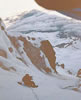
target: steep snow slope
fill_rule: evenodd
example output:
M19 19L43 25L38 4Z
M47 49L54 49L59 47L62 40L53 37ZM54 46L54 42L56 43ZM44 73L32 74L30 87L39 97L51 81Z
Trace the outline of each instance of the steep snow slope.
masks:
M8 27L8 31L11 35L12 32L14 35L17 34L22 33L26 35L26 36L30 36L30 35L34 37L43 38L45 40L49 40L52 45L53 46L56 53L56 62L60 64L64 64L64 68L68 71L74 75L77 75L78 70L81 68L81 64L80 60L81 56L80 57L81 49L81 22L73 19L69 19L57 16L58 15L52 14L52 15L42 12L34 10L29 13L26 13L19 18L20 19L16 21L12 26ZM59 68L58 69L59 71Z
M0 100L10 100L8 99L15 100L60 100L72 100L81 99L81 83L80 74L81 76L80 67L81 69L80 56L80 29L78 29L77 34L73 33L73 31L68 27L72 27L73 25L77 26L76 28L80 27L80 23L76 21L72 21L67 19L61 18L54 15L48 15L41 12L35 11L34 10L33 14L25 14L25 16L23 16L12 25L14 26L9 27L7 32L3 23L1 19L0 22ZM33 82L39 87L35 88L29 87L28 86L24 86L24 83L21 84L17 84L22 82L22 79L25 74L28 74L32 76L33 80ZM31 33L29 34L22 34L24 33ZM66 32L66 29L70 31Z
M55 53L49 41L48 40L44 40L39 38L35 38L31 36L28 36L28 37L21 34L18 36L12 36L8 35L6 31L5 30L4 26L2 24L2 19L1 21L1 31L0 33L1 37L0 35L1 40L0 38L1 42L0 46L1 48L0 52L1 60L3 62L0 62L5 64L2 65L7 68L6 66L14 66L16 71L17 66L15 65L19 64L23 64L20 66L28 66L28 62L30 64L27 59L29 58L34 65L40 70L43 71L47 71L45 72L49 73L49 69L51 73L51 69L55 71L56 73L56 58ZM47 61L49 65L45 65L47 64ZM50 55L51 57L48 56ZM13 63L18 63L16 64ZM52 52L49 52L50 51ZM5 63L4 62L5 60ZM19 68L19 65L18 66ZM49 67L51 68L48 68Z

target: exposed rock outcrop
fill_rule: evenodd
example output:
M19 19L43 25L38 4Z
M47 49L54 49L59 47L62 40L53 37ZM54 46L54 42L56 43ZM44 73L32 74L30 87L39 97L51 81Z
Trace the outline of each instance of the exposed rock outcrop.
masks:
M42 41L41 44L42 44L41 47L40 47L43 52L48 59L49 62L51 66L54 70L56 73L56 60L55 51L54 51L52 46L48 40L44 41Z
M8 58L9 60L10 55L19 61L23 61L21 62L23 63L27 66L28 66L28 62L26 58L25 60L25 56L27 56L30 60L32 64L34 64L35 67L41 71L47 73L56 72L56 59L55 52L52 47L49 41L47 40L40 40L40 41L37 40L39 39L30 36L26 37L22 35L20 36L14 36L14 35L12 36L8 35L5 29L4 25L2 25L2 19L0 23L1 31L3 31L3 34L0 31L2 38L6 38L1 40L3 41L1 42L4 42L4 45L2 46L2 44L0 44L0 56L4 57L6 59ZM35 42L36 45L37 44L40 43L40 46L38 47L34 45L34 44L34 42L30 42L32 41L39 41L38 42L39 43ZM47 65L46 59L47 59L50 66ZM1 63L7 68L6 66L8 66L4 64L4 62ZM2 47L3 47L5 49L2 49ZM41 53L42 51L42 55L41 57ZM13 53L16 52L16 54ZM12 63L11 59L10 60ZM5 48L4 47L5 44ZM3 35L4 34L4 37ZM20 56L17 56L18 55Z
M77 77L81 78L81 70L80 68L77 74Z

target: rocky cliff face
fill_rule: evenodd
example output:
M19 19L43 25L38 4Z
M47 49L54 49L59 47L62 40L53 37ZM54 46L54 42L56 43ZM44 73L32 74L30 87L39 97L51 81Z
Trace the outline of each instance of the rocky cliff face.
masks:
M19 63L21 63L26 66L29 67L28 64L29 63L27 59L25 58L28 58L35 67L41 71L47 73L56 72L56 59L55 52L52 47L49 41L47 40L43 40L36 38L34 38L30 36L26 37L23 35L16 36L12 36L8 35L3 24L2 20L0 20L0 36L1 40L0 45L0 64L1 68L8 70L15 70L15 72L17 68L16 66L16 62L14 61L17 61L17 65ZM47 64L48 62L48 66ZM39 42L36 42L37 41ZM36 46L37 45L39 46ZM2 60L3 59L5 60Z

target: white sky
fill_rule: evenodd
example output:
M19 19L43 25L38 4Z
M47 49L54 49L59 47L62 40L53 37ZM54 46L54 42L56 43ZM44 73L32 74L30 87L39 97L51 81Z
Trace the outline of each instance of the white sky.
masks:
M0 0L0 17L4 18L10 16L15 15L13 14L19 13L24 11L28 11L34 9L40 9L40 7L33 1L35 0Z

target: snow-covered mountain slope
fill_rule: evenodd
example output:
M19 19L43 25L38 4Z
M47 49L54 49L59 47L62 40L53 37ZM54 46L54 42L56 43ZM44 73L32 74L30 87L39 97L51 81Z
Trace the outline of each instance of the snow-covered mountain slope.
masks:
M75 75L77 75L78 70L81 68L81 63L79 59L81 58L80 54L81 52L81 43L80 45L81 39L81 22L78 21L73 19L69 19L57 16L58 15L53 14L49 14L42 12L34 10L32 11L31 12L26 14L26 13L19 18L20 19L16 21L12 26L8 27L8 32L11 34L12 33L17 35L21 33L25 34L26 36L30 36L30 35L34 37L43 38L45 40L49 40L53 47L56 53L56 63L63 64L64 64L64 68L70 72Z
M27 64L29 63L30 64L28 61L30 60L36 67L38 69L41 71L43 71L47 73L51 72L53 69L53 73L55 71L56 73L56 59L55 52L52 47L49 41L47 40L42 39L35 37L37 38L35 38L31 36L27 36L29 37L23 35L23 34L18 35L20 36L14 36L14 35L12 36L8 35L6 31L5 30L4 25L3 27L1 23L1 29L0 36L1 34L0 39L1 37L0 41L1 39L0 49L1 47L0 53L1 59L1 63L3 63L3 70L5 67L5 69L9 67L10 68L9 70L12 69L14 69L14 68L10 67L11 66L15 67L15 68L15 70L16 72L16 68L20 66L18 64L19 64L23 66L31 66ZM50 55L51 57L48 56ZM13 64L16 63L17 63L17 64ZM6 67L7 65L8 67Z
M76 20L71 20L59 17L55 15L50 15L37 11L33 11L29 13L22 16L16 20L15 24L14 24L6 30L2 20L0 20L0 100L10 100L8 99L15 100L60 100L58 99L65 100L76 100L76 99L80 100L81 98L81 81L80 77L81 73L81 66L80 57L81 59L80 53L81 49L80 32L80 22L74 21ZM32 76L32 81L27 80L23 81L23 77L27 74L31 75ZM25 81L29 82L29 84L33 83L33 84L38 86L37 88L33 88L32 84L29 88L28 82L26 87L25 85ZM75 29L71 27L75 27L77 29ZM29 78L27 79L31 79L31 77L27 77ZM78 31L75 30L78 29Z

